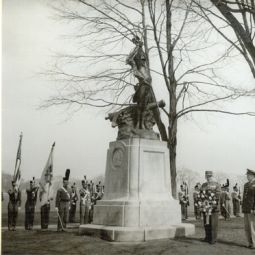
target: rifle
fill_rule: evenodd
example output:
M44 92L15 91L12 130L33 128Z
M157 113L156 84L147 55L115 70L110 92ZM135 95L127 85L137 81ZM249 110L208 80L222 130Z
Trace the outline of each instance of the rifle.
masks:
M240 188L239 186L238 193L238 197L240 200L240 205L242 205L241 196Z
M229 216L231 216L229 212L226 208L224 204L222 204L222 206L225 210Z

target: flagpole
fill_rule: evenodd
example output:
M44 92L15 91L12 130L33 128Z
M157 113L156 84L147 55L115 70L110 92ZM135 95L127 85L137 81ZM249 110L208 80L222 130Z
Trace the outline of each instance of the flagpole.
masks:
M13 181L18 184L18 185L20 184L16 182L19 182L21 178L20 168L21 164L21 150L22 142L23 134L21 131L19 142L18 148L16 156L15 168L14 170Z

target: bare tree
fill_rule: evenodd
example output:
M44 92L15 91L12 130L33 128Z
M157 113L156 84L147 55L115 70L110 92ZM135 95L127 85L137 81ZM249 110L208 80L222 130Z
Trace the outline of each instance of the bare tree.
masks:
M169 147L172 194L176 198L176 156L178 121L188 114L203 112L254 116L254 112L234 112L224 107L221 103L226 102L232 103L243 97L252 95L249 91L234 85L227 84L217 76L217 71L223 61L226 61L229 49L222 50L219 54L214 57L203 58L217 44L208 42L205 37L208 27L203 26L205 20L192 11L192 1L186 1L168 0L164 1L148 0L135 0L131 1L111 0L93 1L77 0L75 1L63 1L61 6L58 0L55 8L60 17L76 26L74 36L80 45L75 54L59 54L54 67L48 73L59 83L63 83L56 94L44 102L43 107L47 107L55 105L77 106L79 110L82 106L106 107L110 110L118 108L124 105L129 105L133 92L134 78L125 64L127 49L132 47L130 43L134 36L139 36L143 40L145 53L149 61L150 72L155 102L157 93L166 95L168 109L163 109L167 120L166 124L162 121L159 108L154 113L162 140L167 141Z
M255 79L255 46L254 42L255 32L254 33L255 25L255 4L254 0L210 0L211 6L208 1L192 0L195 6L200 9L200 13L203 18L210 23L213 28L236 50L243 56L250 68L252 74ZM230 28L233 33L227 33Z
M182 168L178 170L177 171L177 182L180 186L183 182L187 183L189 190L193 190L194 187L197 182L201 181L201 177L199 173L193 170L186 168Z

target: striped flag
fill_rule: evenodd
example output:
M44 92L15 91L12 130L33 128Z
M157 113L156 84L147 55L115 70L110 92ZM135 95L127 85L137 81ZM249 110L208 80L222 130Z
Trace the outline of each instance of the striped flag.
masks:
M51 150L47 161L42 173L40 181L40 184L43 188L47 183L51 183L53 175L53 155L55 144L55 142L54 142L51 148Z
M21 177L21 172L20 168L21 164L21 151L22 141L23 135L21 131L19 142L17 154L16 158L15 167L13 178L13 180L17 185L19 188Z

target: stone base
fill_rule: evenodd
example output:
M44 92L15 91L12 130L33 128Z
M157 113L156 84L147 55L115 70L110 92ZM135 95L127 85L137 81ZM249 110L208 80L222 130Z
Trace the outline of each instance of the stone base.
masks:
M108 226L89 224L84 225L80 225L79 230L79 235L86 235L95 236L108 241L123 242L139 242L151 240L172 238L189 236L195 234L195 225L186 223L181 223L181 224L164 227L120 227Z

